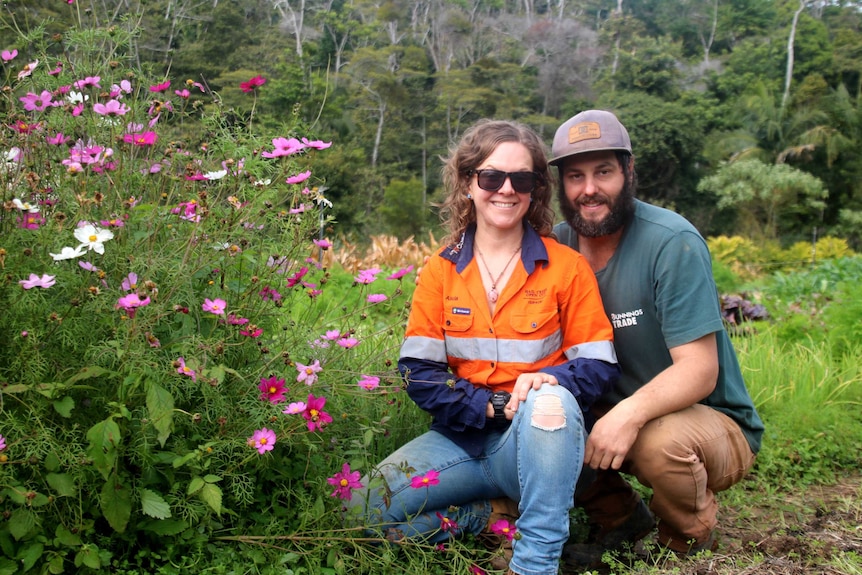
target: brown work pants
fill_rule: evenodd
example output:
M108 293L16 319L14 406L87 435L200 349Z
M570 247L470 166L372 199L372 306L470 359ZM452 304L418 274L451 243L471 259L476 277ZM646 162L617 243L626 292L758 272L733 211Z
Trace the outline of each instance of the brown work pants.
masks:
M741 480L753 464L755 457L739 426L722 412L700 404L649 421L641 430L620 471L635 476L639 482L654 491L649 505L658 520L658 541L662 544L678 551L687 551L691 546L706 541L717 524L717 504L715 493L728 488ZM599 469L593 482L579 490L576 503L585 509L591 523L597 524L601 534L622 524L634 510L639 497L617 471Z

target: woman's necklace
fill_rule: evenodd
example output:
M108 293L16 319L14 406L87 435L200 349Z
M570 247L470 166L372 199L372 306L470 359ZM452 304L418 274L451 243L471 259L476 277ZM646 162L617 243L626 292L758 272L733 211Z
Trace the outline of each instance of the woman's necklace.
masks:
M520 244L517 249L513 253L503 269L495 279L489 268L481 251L477 245L476 250L485 268L489 278L493 281L490 289L487 293L488 300L492 303L496 303L498 299L499 295L496 288L498 283L516 256L521 250Z

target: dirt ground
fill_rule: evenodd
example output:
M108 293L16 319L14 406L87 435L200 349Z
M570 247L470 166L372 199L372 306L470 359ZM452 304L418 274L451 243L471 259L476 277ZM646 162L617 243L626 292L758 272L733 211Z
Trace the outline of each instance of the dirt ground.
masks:
M710 555L660 564L656 561L652 565L682 575L855 575L862 573L862 475L843 479L834 485L816 486L798 493L777 493L771 503L744 509L721 508L718 550ZM842 565L842 553L849 555L849 559ZM754 500L763 501L763 495L757 495Z

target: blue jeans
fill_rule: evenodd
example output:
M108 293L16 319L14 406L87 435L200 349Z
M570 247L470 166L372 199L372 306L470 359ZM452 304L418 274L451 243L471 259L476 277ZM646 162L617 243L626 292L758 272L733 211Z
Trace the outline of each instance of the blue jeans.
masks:
M368 488L365 494L355 493L351 505L355 507L364 505L365 519L370 530L438 543L449 539L450 533L442 530L439 514L458 524L457 533L479 533L486 529L491 511L490 499L506 497L518 502L520 515L515 525L522 538L514 540L511 569L522 575L554 575L558 573L560 555L569 533L569 511L573 504L574 488L582 466L585 437L583 416L575 398L564 387L545 385L530 392L507 429L490 430L481 456L472 457L440 433L430 431L409 442L387 457L377 468L375 474L362 480ZM430 469L439 472L439 483L418 488L411 487L411 478L426 474Z

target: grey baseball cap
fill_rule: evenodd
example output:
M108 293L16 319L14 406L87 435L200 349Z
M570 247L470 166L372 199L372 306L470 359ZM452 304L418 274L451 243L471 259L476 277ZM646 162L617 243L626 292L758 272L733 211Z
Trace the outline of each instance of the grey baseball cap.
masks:
M557 165L569 156L592 151L617 150L632 153L631 141L627 131L614 114L608 111L600 110L588 110L575 115L560 126L555 134L552 146L550 165Z

